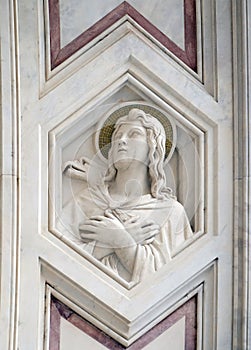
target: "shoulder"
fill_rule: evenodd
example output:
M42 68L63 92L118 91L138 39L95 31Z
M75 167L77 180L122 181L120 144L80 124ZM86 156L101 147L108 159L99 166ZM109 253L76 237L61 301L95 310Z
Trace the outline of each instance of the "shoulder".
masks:
M165 215L166 221L172 222L173 225L176 225L180 223L181 222L186 223L187 221L187 215L184 207L180 202L175 199L171 198L164 200L165 206L165 211L166 217Z
M168 199L164 199L163 202L167 208L168 207L171 208L173 211L182 213L183 211L184 213L184 208L182 204L176 199L172 198L166 198Z
M179 201L175 199L171 199L173 208L174 208L174 210L180 213L184 213L185 211L184 207Z

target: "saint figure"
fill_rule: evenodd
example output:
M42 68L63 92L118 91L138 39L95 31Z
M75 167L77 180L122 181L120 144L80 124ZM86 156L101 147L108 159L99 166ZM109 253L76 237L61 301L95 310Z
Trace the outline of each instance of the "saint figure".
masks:
M111 147L108 154L108 167L106 175L101 183L93 187L89 186L85 189L70 203L64 209L64 230L63 234L80 246L114 272L127 281L139 282L151 273L155 272L170 261L174 253L182 248L193 235L188 218L183 207L172 194L171 190L166 185L166 178L164 170L164 164L166 149L166 137L164 128L158 119L138 108L130 109L128 114L118 119L115 125L111 140Z

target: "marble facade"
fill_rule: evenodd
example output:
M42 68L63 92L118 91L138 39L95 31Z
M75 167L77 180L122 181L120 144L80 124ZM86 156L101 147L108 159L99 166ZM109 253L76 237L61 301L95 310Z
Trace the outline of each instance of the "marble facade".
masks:
M8 350L60 349L60 339L70 339L74 334L81 344L89 341L76 324L67 324L68 312L75 318L88 323L114 343L110 348L132 348L164 322L170 322L170 327L163 332L168 338L152 337L160 346L180 335L180 341L176 349L247 349L251 346L250 301L250 149L249 101L250 53L250 29L251 7L248 1L207 1L203 0L165 1L152 1L150 6L144 7L140 1L108 1L105 7L94 0L87 9L84 1L71 0L11 1L1 0L0 72L1 158L0 317L0 348ZM177 141L172 158L165 169L168 185L172 188L184 208L193 231L192 240L185 246L173 253L172 259L156 272L136 281L127 280L113 274L99 260L83 251L64 235L58 223L63 206L81 190L82 181L63 175L65 163L84 157L92 157L95 152L95 132L106 114L122 105L135 103L153 106L171 117L177 129ZM64 320L60 326L52 324L55 299L60 304ZM194 305L192 311L172 320L173 315L190 305L191 299ZM172 18L165 27L165 20L167 12ZM185 321L194 326L187 331ZM146 349L152 345L143 343ZM168 2L169 11L164 5Z

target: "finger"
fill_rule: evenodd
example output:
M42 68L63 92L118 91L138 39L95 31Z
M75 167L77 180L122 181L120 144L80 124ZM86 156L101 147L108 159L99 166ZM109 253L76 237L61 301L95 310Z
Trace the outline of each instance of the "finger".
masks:
M97 235L94 233L81 233L80 235L82 239L91 240L96 240Z
M141 241L155 237L157 234L158 236L158 231L153 231L143 234L140 235L139 240Z
M153 230L155 231L151 231L149 234L150 238L155 236L159 234L159 230Z
M142 228L143 227L150 226L150 225L154 225L156 223L152 220L147 220L141 223Z
M137 231L142 229L141 224L137 222L135 223L133 223L125 224L126 229L132 230L136 230Z
M156 230L160 231L160 226L156 224L149 226L152 230Z
M125 224L131 224L135 223L139 220L139 216L138 215L134 217L132 217L130 218L125 221Z
M147 238L141 242L139 243L143 244L147 244L147 245L151 244L154 240L156 238L152 237L149 237L151 238Z
M159 234L159 230L149 230L151 231L147 231L143 232L143 231L134 239L137 240L139 242L141 242L148 239L153 238L157 235Z
M155 231L159 232L159 228L158 225L152 225L154 226L149 226L142 228L142 231L141 231L143 234L148 233L154 231Z
M79 230L82 231L84 231L95 232L96 228L96 227L90 224L83 224L79 226Z
M84 227L88 225L90 227L95 228L99 226L94 222L88 220L88 222L87 220L84 224L80 224L79 227L79 229L84 230Z
M146 239L148 239L154 237L160 233L156 230L154 231L152 231L146 234L144 234L143 238Z
M105 217L112 219L116 218L115 217L112 213L111 211L107 210L105 212Z
M103 220L104 222L106 219L106 223L109 223L107 224L111 223L110 219L111 220L115 221L120 222L118 218L112 213L108 211L109 212L105 212L105 216L104 216Z
M81 227L83 225L91 225L95 227L97 227L101 225L102 221L100 220L95 220L90 219L86 220L82 225L81 223Z
M93 220L100 221L104 219L104 216L102 215L95 215L97 216L92 216L88 219L91 220Z

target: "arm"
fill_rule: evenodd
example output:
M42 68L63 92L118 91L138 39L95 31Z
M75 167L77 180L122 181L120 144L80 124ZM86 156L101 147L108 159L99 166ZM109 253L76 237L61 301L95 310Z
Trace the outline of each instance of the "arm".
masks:
M92 239L97 241L96 247L94 255L97 259L100 259L114 250L122 265L131 273L133 272L137 250L140 243L145 243L153 240L155 235L159 232L159 226L154 224L152 221L139 222L138 218L131 219L126 222L125 226L111 213L107 212L105 216L99 216L93 217L86 221L84 224L80 225L80 234L83 239Z
M114 250L120 260L121 258L121 262L128 271L132 272L137 246L134 240L131 236L126 230L122 223L113 215L107 212L106 216L98 216L92 217L83 224L79 225L80 235L83 239L93 240L97 241L96 258L100 259L105 255L102 256L101 250L108 248L110 252ZM124 250L127 254L120 253Z

